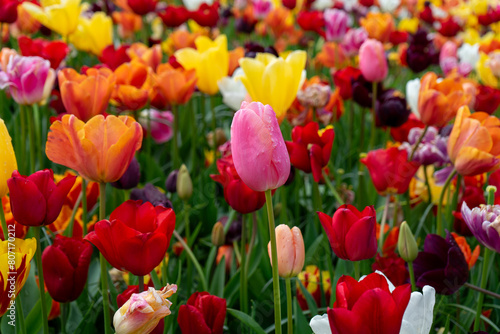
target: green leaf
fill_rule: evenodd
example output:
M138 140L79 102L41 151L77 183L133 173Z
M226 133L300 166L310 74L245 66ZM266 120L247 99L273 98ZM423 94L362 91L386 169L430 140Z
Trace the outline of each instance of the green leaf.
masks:
M310 328L309 323L298 303L297 298L294 298L294 302L293 304L295 319L294 323L294 327L293 329L295 334L301 334L312 333L312 329Z
M223 259L219 262L212 278L212 280L210 284L210 293L219 297L223 298L224 294L225 278L225 266L226 260L224 256Z
M259 324L247 314L235 309L228 308L227 311L229 314L236 318L242 323L252 330L253 333L258 334L266 334L265 332Z
M305 287L300 280L297 280L297 284L298 283L301 290L301 291L305 297L308 307L311 312L311 315L314 316L318 314L318 311L316 302L313 297L310 293Z
M40 300L38 300L28 315L25 320L26 326L26 332L31 334L35 334L39 332L42 328L42 313L41 304ZM48 292L45 294L46 302L46 307L48 313L51 309L52 303L52 299Z

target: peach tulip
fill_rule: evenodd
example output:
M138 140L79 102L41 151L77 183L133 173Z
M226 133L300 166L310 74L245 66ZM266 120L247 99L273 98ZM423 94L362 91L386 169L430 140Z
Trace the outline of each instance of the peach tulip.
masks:
M275 228L278 256L278 265L279 277L288 278L296 276L301 272L304 265L305 257L305 248L301 230L297 227L293 227L291 230L289 226L282 224ZM269 241L268 248L269 256L272 263L271 248L271 244Z
M97 115L85 123L72 115L64 115L61 121L56 121L51 125L46 146L47 157L54 162L75 170L83 177L91 181L107 183L117 181L125 173L137 150L141 147L143 135L142 128L133 118L124 116L115 117L111 115L105 118L101 115Z
M290 171L290 160L276 116L275 112L271 106L256 102L248 103L244 101L241 105L241 109L236 112L231 127L231 148L233 157L234 165L238 174L246 185L255 191L264 191L277 188L284 184L288 178Z
M168 64L162 64L158 66L156 75L153 77L155 83L163 95L167 103L172 104L184 104L189 101L194 91L197 80L195 69L187 70L180 68L175 68Z
M494 171L500 167L500 121L497 117L491 116L484 112L476 112L471 114L467 106L463 106L458 111L453 128L448 141L448 153L458 173L464 176L471 176Z
M376 40L372 39L368 39L361 45L359 53L359 63L360 69L365 79L371 82L379 82L384 80L387 75L388 71L388 65L386 60L384 47L382 43Z

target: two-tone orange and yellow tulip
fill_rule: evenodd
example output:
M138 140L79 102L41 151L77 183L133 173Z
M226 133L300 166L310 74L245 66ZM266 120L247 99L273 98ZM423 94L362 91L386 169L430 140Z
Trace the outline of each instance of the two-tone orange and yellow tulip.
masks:
M452 131L449 138L447 150L457 172L464 176L472 176L493 171L500 168L500 119L483 112L476 112L472 114L467 106L463 106L458 111Z

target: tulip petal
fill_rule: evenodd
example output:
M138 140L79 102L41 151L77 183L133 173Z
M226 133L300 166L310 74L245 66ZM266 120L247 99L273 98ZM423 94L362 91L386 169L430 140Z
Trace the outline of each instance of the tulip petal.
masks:
M7 182L10 192L10 202L12 214L16 217L16 221L27 226L42 226L46 214L47 206L46 200L35 183L28 180L22 177L11 177ZM33 203L28 211L26 209L25 203Z
M190 305L181 305L178 312L178 316L177 320L181 329L182 333L193 334L212 334L212 332L205 322L203 315L194 307Z
M368 259L374 257L377 252L377 243L375 227L375 217L369 216L356 221L345 235L345 248L349 258L352 261L356 261Z

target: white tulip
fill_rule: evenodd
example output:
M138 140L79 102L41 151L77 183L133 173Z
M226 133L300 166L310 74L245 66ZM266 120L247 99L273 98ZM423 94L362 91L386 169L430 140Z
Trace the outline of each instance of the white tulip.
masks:
M237 78L244 75L243 69L239 68L234 71L234 72L232 77L226 77L219 80L218 85L221 93L223 97L223 103L225 104L234 110L239 110L242 102L245 98L247 94L247 90L241 80Z
M478 62L480 57L479 50L479 44L469 45L471 44L465 43L457 50L457 55L460 61L460 63L465 63L469 64L472 68L475 68L477 63Z
M406 87L406 97L407 103L410 107L413 113L420 119L420 114L418 108L418 103L420 87L421 83L419 78L417 78L407 82Z

